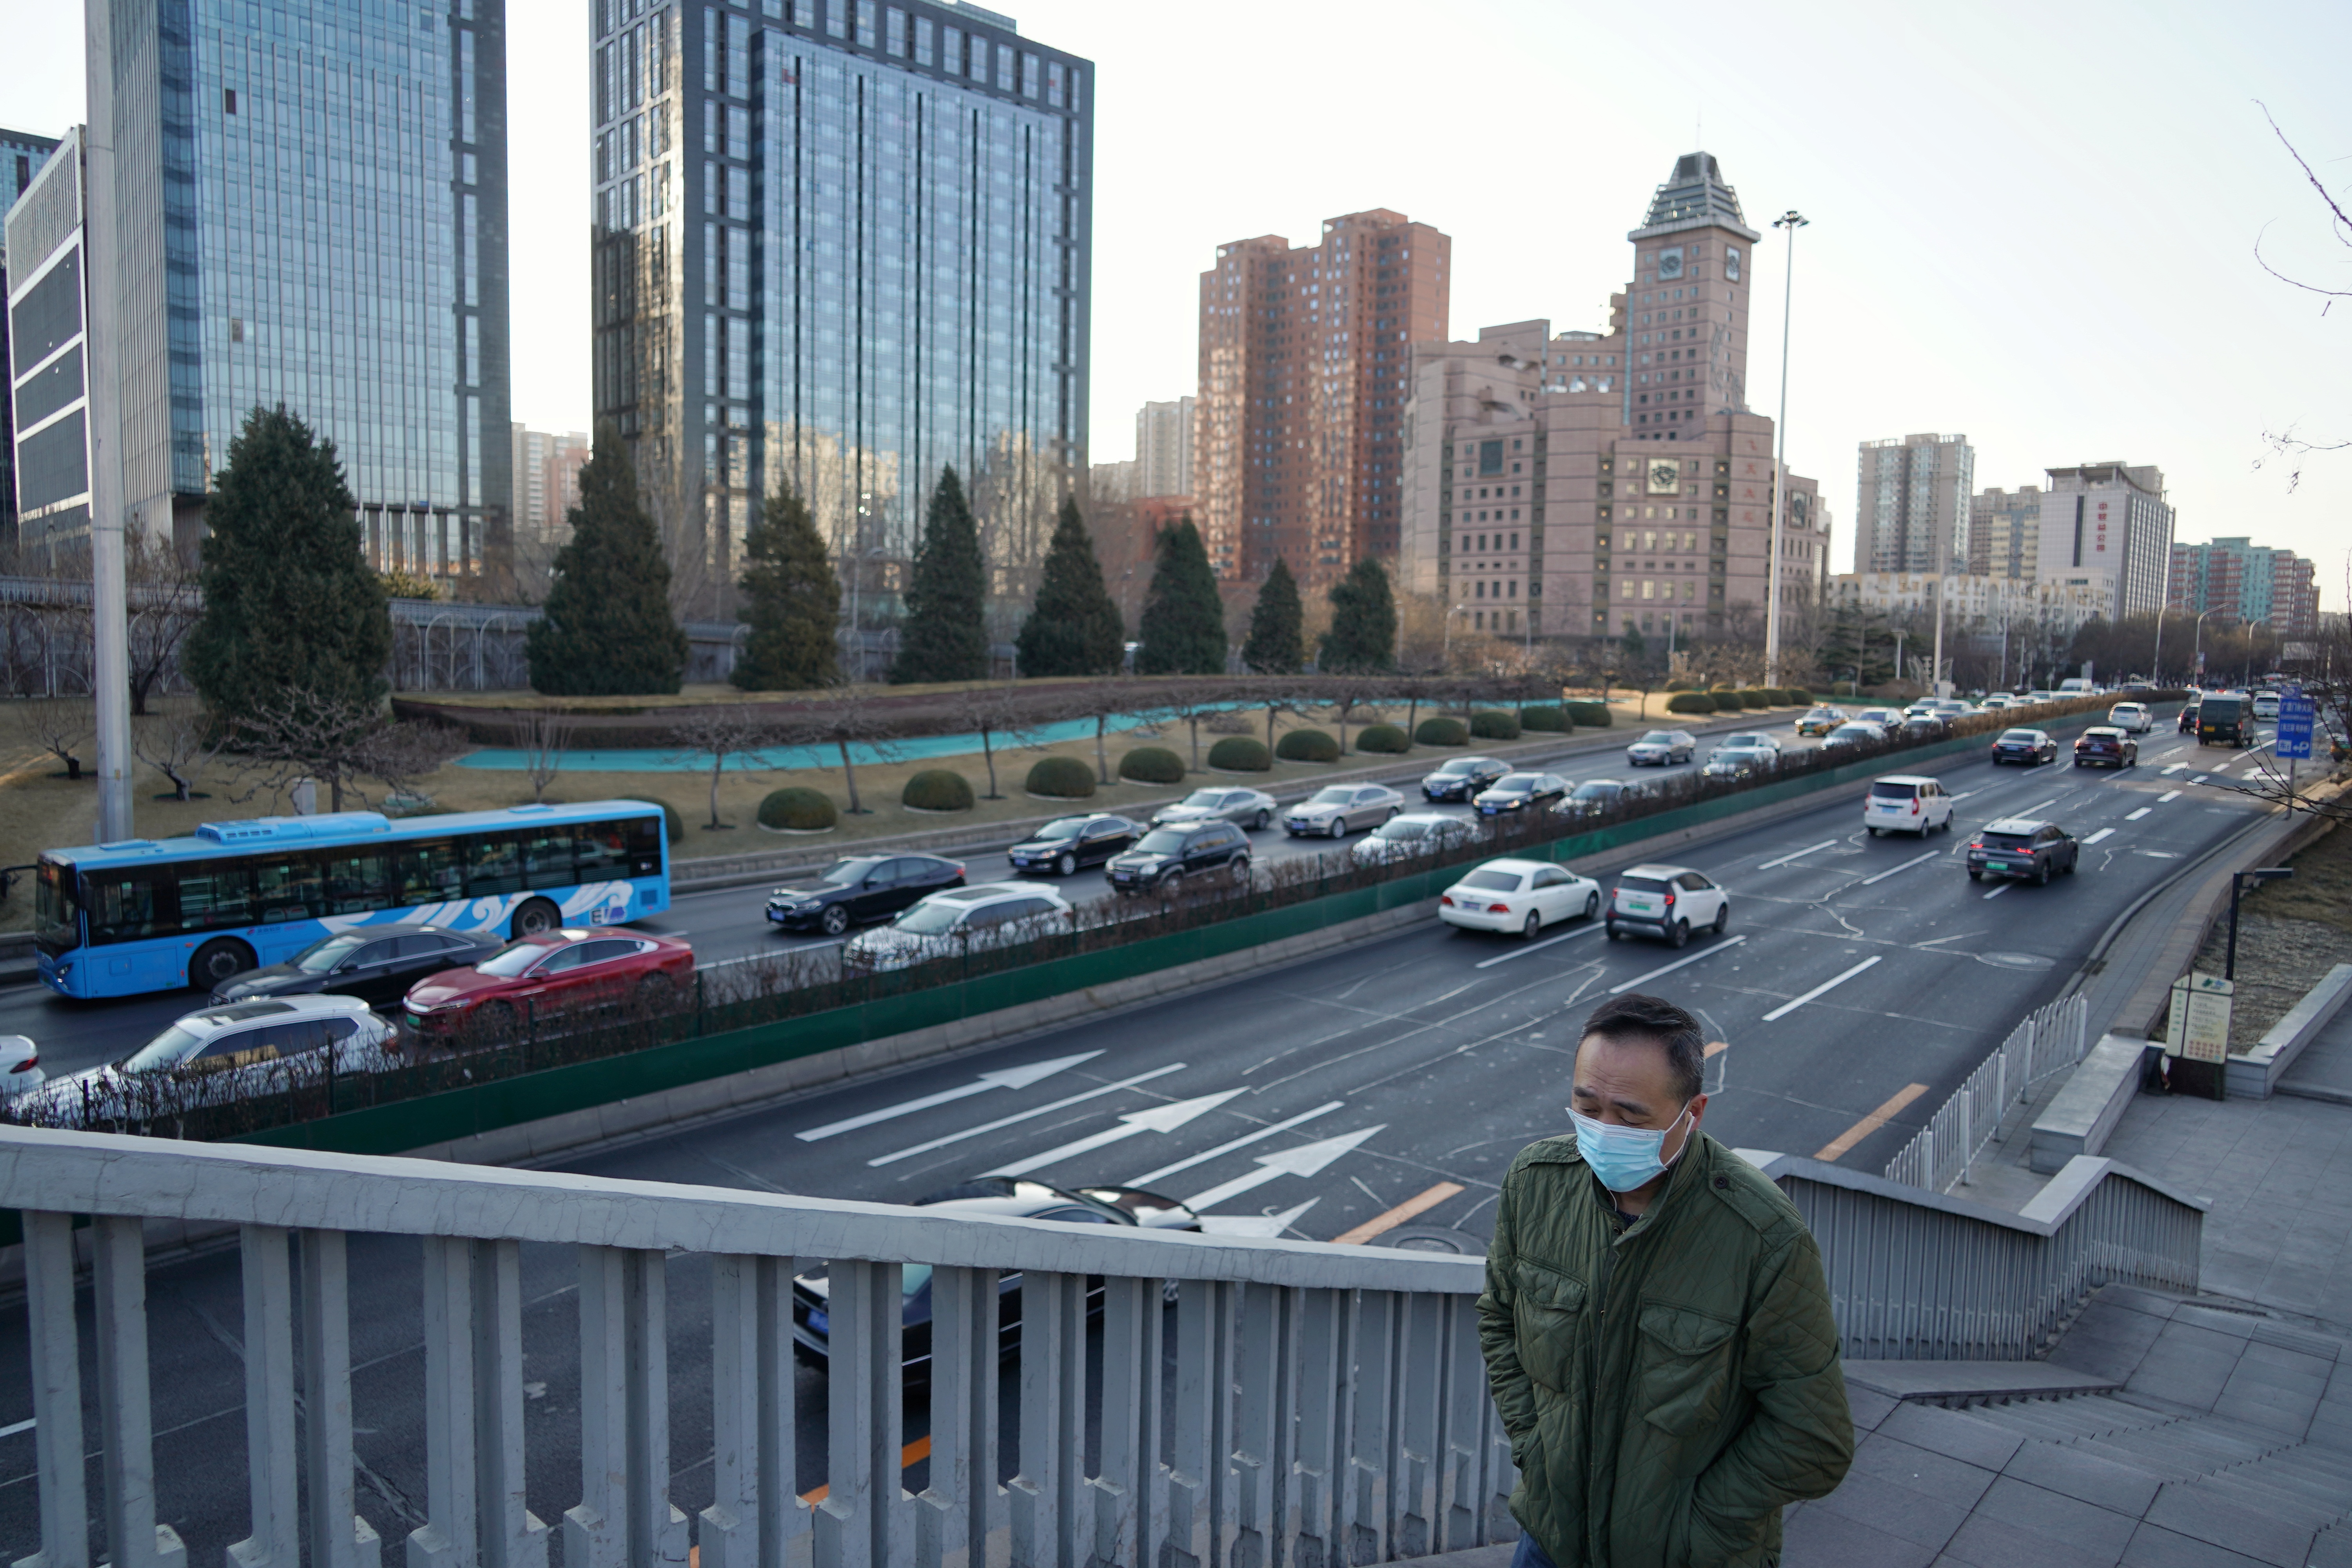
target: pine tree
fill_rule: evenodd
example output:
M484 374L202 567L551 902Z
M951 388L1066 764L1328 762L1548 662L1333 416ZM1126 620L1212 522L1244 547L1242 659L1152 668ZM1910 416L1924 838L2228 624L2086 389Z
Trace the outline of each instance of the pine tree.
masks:
M1016 638L1020 674L1025 677L1115 674L1123 661L1125 629L1118 612L1109 595L1089 536L1074 498L1064 498L1034 605Z
M1154 570L1140 620L1138 669L1144 674L1223 674L1227 649L1223 602L1199 533L1188 515L1158 535Z
M1277 556L1259 592L1242 657L1245 667L1260 674L1296 674L1304 663L1303 609L1296 581L1283 558Z
M803 690L835 685L839 676L837 637L841 592L823 540L803 500L789 488L767 498L761 518L746 532L740 618L752 629L730 677L733 684L745 690Z
M663 694L677 692L688 655L688 640L668 605L670 573L654 521L639 502L635 468L616 426L608 421L599 424L592 457L580 471L580 504L568 513L572 536L555 556L553 581L540 619L530 626L525 646L533 689L553 695Z
M213 714L228 722L249 718L268 704L298 693L356 712L373 713L388 688L383 671L391 657L393 638L385 588L364 557L360 522L333 447L282 406L252 410L231 446L206 510L207 535L201 547L202 614L183 648L183 668Z
M1397 629L1397 612L1387 574L1376 559L1368 556L1360 560L1344 579L1331 588L1332 625L1321 642L1318 664L1324 673L1375 673L1393 668Z
M943 469L929 507L906 596L902 643L887 676L891 683L982 679L990 674L990 652L984 620L985 572L975 524L958 475L950 466Z

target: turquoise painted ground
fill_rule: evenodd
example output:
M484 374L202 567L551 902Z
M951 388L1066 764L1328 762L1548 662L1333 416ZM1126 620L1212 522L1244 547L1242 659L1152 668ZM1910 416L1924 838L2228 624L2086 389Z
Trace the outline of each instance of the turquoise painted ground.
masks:
M710 753L656 749L618 749L566 752L558 764L562 771L625 773L709 773L713 763ZM981 752L982 743L977 732L919 737L891 742L886 747L854 742L849 750L854 765L863 766ZM730 758L727 766L744 772L838 767L841 759L836 746L780 746ZM514 749L487 748L459 758L457 766L519 772L527 766L526 753ZM1030 737L1042 745L1091 738L1095 730L1091 719L1040 726ZM1121 732L1150 725L1150 715L1113 717L1108 730ZM1170 725L1170 735L1191 739L1181 725ZM1013 750L1013 746L1000 735L994 741L998 750Z

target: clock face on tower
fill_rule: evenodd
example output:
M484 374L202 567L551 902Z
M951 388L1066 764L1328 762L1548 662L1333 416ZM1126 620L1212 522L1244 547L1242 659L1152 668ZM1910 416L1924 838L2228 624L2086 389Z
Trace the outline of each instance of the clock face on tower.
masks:
M1736 282L1740 279L1740 251L1738 246L1726 246L1724 258L1724 274L1727 280Z
M1678 494L1680 489L1680 465L1671 460L1660 460L1652 463L1648 469L1647 494Z
M1662 281L1682 278L1684 274L1684 252L1681 247L1664 248L1658 256L1658 277Z

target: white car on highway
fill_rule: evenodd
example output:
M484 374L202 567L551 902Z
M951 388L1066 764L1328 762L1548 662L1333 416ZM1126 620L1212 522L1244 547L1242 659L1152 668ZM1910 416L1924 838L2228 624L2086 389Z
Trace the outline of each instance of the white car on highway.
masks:
M1782 743L1779 737L1765 731L1738 731L1722 736L1717 742L1718 748L1758 749L1768 749L1777 752L1781 750Z
M1692 761L1696 754L1696 740L1687 731L1650 731L1627 746L1628 764L1638 766L1647 764L1666 765Z
M1028 883L982 883L929 894L900 914L891 924L861 931L841 948L844 969L854 973L903 970L931 959L1013 945L1069 931L1073 908L1057 891Z
M1598 883L1551 862L1506 858L1486 863L1466 874L1441 896L1439 916L1443 922L1465 929L1519 934L1531 940L1546 926L1594 916L1601 908L1602 893Z
M397 1026L375 1015L363 998L333 994L297 994L208 1007L182 1017L144 1046L113 1063L58 1076L17 1098L11 1110L21 1119L40 1125L75 1127L173 1117L245 1098L320 1084L330 1075L379 1070L393 1064L399 1039Z
M1923 838L1934 828L1949 828L1955 804L1937 779L1927 776L1896 774L1874 780L1865 799L1864 822L1870 837L1895 831L1915 832Z
M2281 703L2280 693L2271 690L2263 690L2254 694L2252 700L2253 716L2259 721L2274 721L2278 718Z
M2108 715L2108 723L2129 733L2147 734L2152 730L2153 721L2151 710L2144 704L2134 701L2116 703L2112 707Z
M1394 816L1354 845L1350 855L1360 864L1379 865L1441 853L1470 841L1480 831L1474 820L1434 812L1416 812Z
M1605 919L1608 940L1618 941L1629 931L1657 934L1677 949L1686 944L1694 929L1707 928L1720 934L1728 921L1727 891L1694 868L1645 863L1618 873L1611 891Z
M0 1036L0 1104L9 1101L41 1087L46 1080L46 1072L39 1065L37 1043L24 1035Z

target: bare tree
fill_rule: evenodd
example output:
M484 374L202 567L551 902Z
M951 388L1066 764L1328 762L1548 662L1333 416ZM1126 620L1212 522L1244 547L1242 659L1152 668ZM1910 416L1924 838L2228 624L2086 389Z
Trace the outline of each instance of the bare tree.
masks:
M20 742L59 759L70 779L81 778L81 763L77 752L94 737L95 704L89 696L78 694L47 698L26 698L8 704L11 725Z
M719 795L729 759L757 752L779 742L779 727L770 716L740 704L687 710L666 732L685 760L698 762L707 758L709 764L709 819L705 830L729 830L734 826L720 818ZM747 771L747 764L739 764L738 771Z
M870 694L856 687L842 687L793 710L782 721L783 737L793 744L835 746L841 761L851 815L865 815L857 790L853 748L864 748L876 761L895 761L897 729L887 710L878 705Z
M2275 121L2265 103L2256 100L2277 140L2296 164L2326 212L2328 231L2339 245L2352 249L2352 218ZM2352 439L2313 441L2299 437L2292 425L2282 431L2264 430L2263 439L2288 467L2287 488L2291 493L2298 488L2305 461L2312 456L2352 449ZM2338 300L2352 299L2352 289L2333 288L2309 282L2279 270L2263 255L2259 236L2252 249L2258 265L2280 282L2322 299L2321 314L2325 316Z
M993 746L999 742L1015 745L1031 745L1043 725L1020 686L1014 683L990 683L969 686L955 695L952 710L955 722L961 728L980 735L988 778L987 799L1001 799L993 761Z
M544 789L556 779L577 728L576 720L571 715L546 708L528 710L514 725L514 739L524 754L526 775L533 788L534 804L543 802Z
M178 647L198 617L201 603L198 571L168 538L159 539L141 531L131 531L127 542L125 574L128 600L127 643L131 715L147 715L150 697L177 674Z
M1097 757L1098 782L1106 785L1113 782L1107 762L1107 733L1109 718L1127 715L1137 710L1139 693L1131 683L1097 680L1073 685L1058 694L1057 710L1065 719L1091 720L1095 725L1095 747Z
M194 798L194 786L222 751L226 737L208 712L192 702L174 711L147 715L132 724L132 748L137 758L162 773L173 785L173 798L184 803Z
M1349 678L1340 678L1325 682L1323 695L1330 706L1339 731L1338 740L1341 754L1346 754L1349 727L1354 715L1368 704L1377 700L1388 688L1388 683Z
M348 794L365 805L372 799L361 781L373 780L392 794L409 793L417 783L468 747L464 735L449 726L390 720L380 709L331 698L305 689L290 689L235 721L227 740L251 765L247 793L232 797L243 802L264 791L282 794L304 777L327 784L331 810L341 811Z

